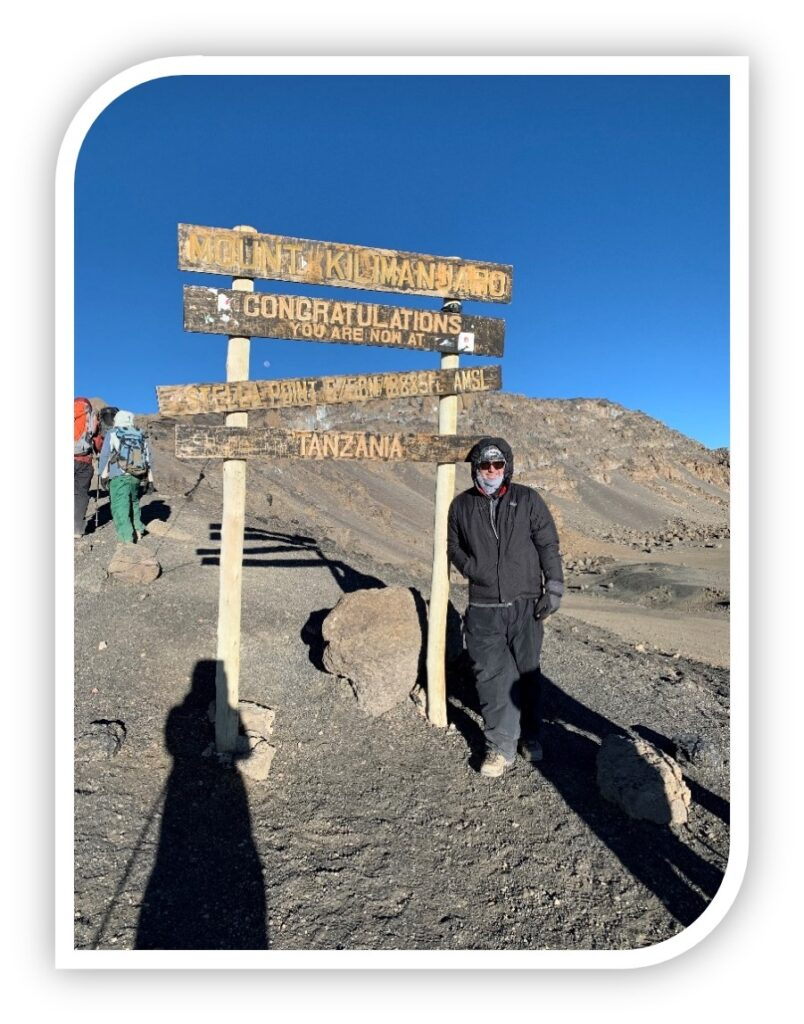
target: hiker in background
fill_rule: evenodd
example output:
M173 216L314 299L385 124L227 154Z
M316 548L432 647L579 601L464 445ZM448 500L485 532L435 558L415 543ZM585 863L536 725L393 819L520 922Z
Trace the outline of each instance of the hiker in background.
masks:
M85 516L89 500L91 482L93 477L93 458L101 448L102 442L98 416L93 409L89 400L83 397L74 397L74 538L79 539L84 535L85 525Z
M474 486L454 498L448 515L448 558L469 581L469 602L463 622L466 647L472 665L483 718L486 753L479 771L486 777L499 777L514 763L518 747L526 761L541 761L543 754L538 737L538 706L543 619L558 610L564 590L563 575L557 530L546 503L533 488L513 483L513 451L503 438L482 438L469 452Z
M106 433L100 457L99 470L100 477L109 489L112 516L118 538L125 543L133 543L147 533L141 518L139 501L141 484L147 481L150 490L153 486L152 459L147 437L134 425L133 413L119 409L114 418L114 427Z

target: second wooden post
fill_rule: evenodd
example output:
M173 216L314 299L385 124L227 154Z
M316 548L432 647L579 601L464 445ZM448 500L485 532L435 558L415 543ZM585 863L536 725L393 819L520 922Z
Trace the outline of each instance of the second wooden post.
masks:
M455 482L455 463L437 465L435 507L433 566L428 621L426 669L427 673L427 716L432 725L447 727L445 655L447 618L449 595L449 566L447 556L447 523L449 507L454 496ZM439 398L439 435L455 435L457 431L458 396L454 394ZM458 369L459 355L441 355L441 370ZM456 301L446 301L443 307L445 311L460 312L461 304Z
M223 496L216 675L216 698L215 739L217 752L233 753L237 745L239 714L240 636L241 624L242 578L246 489L246 460L227 459L223 464ZM226 369L226 382L248 380L249 373L250 337L229 336ZM237 412L226 415L226 426L247 427L249 414ZM234 291L254 291L254 284L251 278L234 278L232 285ZM248 226L239 226L234 229L248 233L256 233L256 229Z

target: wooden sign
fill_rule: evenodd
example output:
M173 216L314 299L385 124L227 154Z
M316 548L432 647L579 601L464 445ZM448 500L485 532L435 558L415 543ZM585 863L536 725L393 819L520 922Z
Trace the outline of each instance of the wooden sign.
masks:
M496 390L502 387L500 366L490 366L445 370L432 370L274 380L260 380L156 387L160 414L175 416L296 407L306 407L384 399L447 395Z
M184 330L194 332L307 341L333 342L439 352L499 356L503 354L505 321L497 318L358 302L341 302L309 297L189 286L184 286Z
M176 456L180 459L245 459L255 457L269 457L273 459L403 461L450 463L466 461L469 451L481 438L454 435L384 434L363 431L319 432L229 427L209 427L176 425Z
M510 302L512 289L512 267L507 265L344 244L257 233L246 233L231 229L178 224L178 269L215 274L316 284L339 287L408 293L479 301Z

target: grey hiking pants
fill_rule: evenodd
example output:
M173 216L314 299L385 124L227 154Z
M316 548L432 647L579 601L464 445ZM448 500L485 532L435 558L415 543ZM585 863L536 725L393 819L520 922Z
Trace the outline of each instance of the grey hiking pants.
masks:
M470 604L464 618L464 632L467 651L472 665L484 724L484 734L488 748L500 752L508 761L514 758L519 737L535 738L538 731L538 702L540 686L539 666L544 627L534 616L535 599L519 598L512 605L489 607Z
M89 501L90 487L94 471L92 462L84 462L74 459L74 533L78 533L83 535L85 526L84 520Z

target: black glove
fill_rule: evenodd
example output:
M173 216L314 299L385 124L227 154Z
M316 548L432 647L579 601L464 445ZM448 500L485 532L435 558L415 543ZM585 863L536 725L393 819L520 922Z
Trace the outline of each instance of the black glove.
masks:
M534 609L534 615L537 620L541 620L558 611L560 607L561 600L564 590L564 585L560 581L554 580L548 580L542 595L537 602Z

